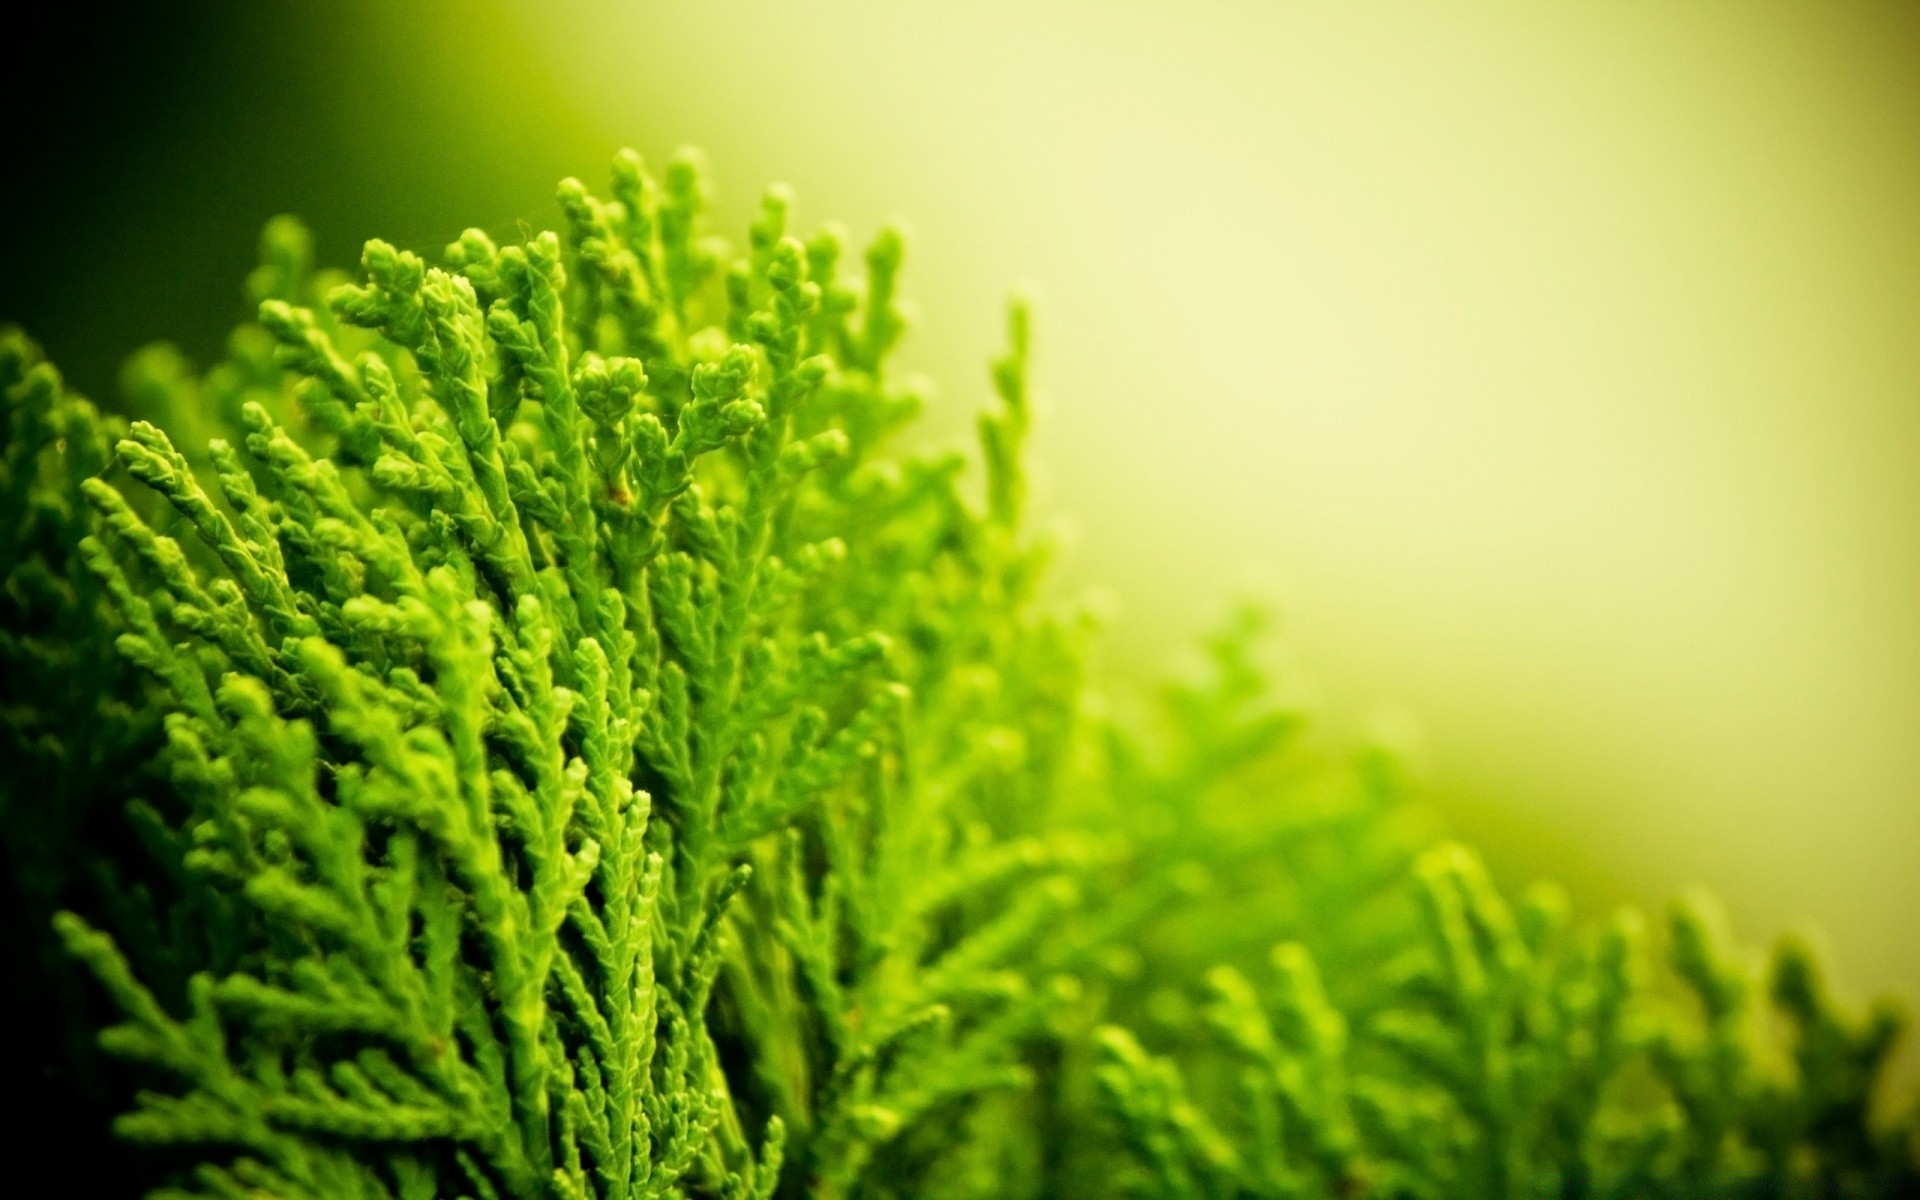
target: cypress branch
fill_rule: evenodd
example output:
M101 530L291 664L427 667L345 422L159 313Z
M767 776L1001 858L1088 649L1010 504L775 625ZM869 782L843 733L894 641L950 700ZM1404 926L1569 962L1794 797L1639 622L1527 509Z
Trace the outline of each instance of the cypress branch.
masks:
M1761 990L1696 899L1674 908L1656 969L1640 917L1578 928L1551 888L1509 902L1469 851L1441 841L1389 750L1330 758L1258 665L1259 616L1243 610L1208 644L1209 678L1168 687L1143 728L1107 717L1086 667L1093 622L1043 595L1048 543L1025 526L1030 315L1016 302L979 430L981 482L962 455L907 455L891 443L923 401L889 364L904 331L901 234L883 230L850 271L839 232L793 233L793 197L769 190L738 256L707 228L705 167L684 153L656 180L630 151L616 158L609 197L562 182L563 230L503 246L469 229L437 261L369 241L355 281L315 272L298 222L270 222L247 290L258 311L205 374L152 347L128 367L129 422L74 396L22 335L0 336L0 674L10 915L48 936L6 952L73 1002L31 1010L118 1108L121 1138L168 1149L139 1168L161 1196L633 1198L1873 1195L1914 1183L1914 1124L1874 1105L1901 1018L1839 1006L1805 945L1783 942ZM1786 1031L1776 1071L1754 1028L1763 1002ZM97 1044L140 1079L137 1093L86 1045Z

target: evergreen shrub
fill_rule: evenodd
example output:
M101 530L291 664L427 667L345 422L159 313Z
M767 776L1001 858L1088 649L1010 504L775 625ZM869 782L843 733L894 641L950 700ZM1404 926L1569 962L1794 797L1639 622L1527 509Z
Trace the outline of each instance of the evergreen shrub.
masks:
M622 153L607 197L562 183L563 230L504 246L470 229L433 261L373 240L352 279L316 269L301 225L272 221L225 359L202 373L162 346L135 355L112 413L72 393L21 333L0 337L0 817L6 836L10 1014L58 1106L41 1127L105 1128L136 1147L125 1177L166 1197L589 1198L1870 1196L1913 1188L1915 1123L1880 1096L1900 1016L1838 1006L1806 944L1785 940L1762 976L1693 897L1652 930L1633 912L1587 928L1551 887L1505 897L1469 850L1443 840L1388 746L1329 751L1260 666L1258 616L1242 612L1208 643L1207 676L1166 687L1137 723L1110 717L1086 665L1095 623L1043 587L1049 545L1025 525L1028 313L1014 304L975 458L900 449L923 392L888 366L903 331L900 234L886 230L853 263L832 228L799 239L784 190L769 191L738 254L708 231L704 169L684 153L657 178Z

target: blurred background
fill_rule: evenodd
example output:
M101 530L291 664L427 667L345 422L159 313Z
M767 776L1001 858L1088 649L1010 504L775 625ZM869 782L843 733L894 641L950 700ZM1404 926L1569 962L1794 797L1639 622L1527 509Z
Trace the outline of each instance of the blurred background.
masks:
M1426 731L1435 797L1509 880L1561 876L1588 913L1702 882L1721 892L1747 940L1808 920L1823 930L1854 993L1920 988L1920 344L1920 7L1907 3L1296 4L1184 0L755 3L601 0L65 7L11 32L1 98L9 148L0 212L0 318L25 324L86 391L109 397L124 353L162 336L205 363L235 319L258 225L281 210L310 219L324 260L346 266L369 235L433 252L468 224L505 234L553 223L552 184L569 173L598 185L612 150L630 143L656 162L685 142L709 151L727 232L738 233L765 182L795 185L803 224L838 217L861 239L898 214L914 231L909 287L922 315L907 361L941 385L926 437L958 439L981 402L1009 288L1039 297L1042 507L1072 520L1065 587L1104 586L1119 598L1107 663L1118 677L1162 672L1237 590L1277 599L1293 656L1310 667L1329 720L1350 728L1380 708L1414 713Z

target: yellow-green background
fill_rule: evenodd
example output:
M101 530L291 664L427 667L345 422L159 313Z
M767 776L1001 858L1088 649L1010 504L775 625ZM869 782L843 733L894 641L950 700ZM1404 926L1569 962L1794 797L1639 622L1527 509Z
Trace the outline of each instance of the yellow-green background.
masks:
M1754 938L1804 919L1822 926L1856 992L1920 983L1920 295L1920 6L1853 3L1288 4L1218 2L363 3L198 5L104 30L74 19L9 98L22 151L6 187L0 315L29 322L95 391L111 389L111 360L142 339L167 334L204 357L236 307L253 227L283 208L306 213L337 262L373 233L432 249L467 224L550 223L553 179L597 175L620 143L656 158L689 141L711 152L729 225L740 226L762 182L795 184L804 221L841 217L859 236L901 213L915 231L911 287L923 318L908 361L942 385L928 437L957 437L981 398L1005 290L1024 284L1040 298L1041 501L1075 529L1067 584L1107 586L1121 600L1108 661L1119 675L1160 669L1236 588L1273 595L1332 721L1353 725L1381 706L1414 712L1427 730L1435 795L1510 877L1569 877L1586 909L1706 882Z

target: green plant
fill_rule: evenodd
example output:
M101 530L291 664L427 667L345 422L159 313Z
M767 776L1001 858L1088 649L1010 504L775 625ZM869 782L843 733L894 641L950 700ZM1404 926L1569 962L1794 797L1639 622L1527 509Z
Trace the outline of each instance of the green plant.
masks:
M1563 1197L1881 1195L1912 1185L1913 1124L1872 1131L1873 1090L1902 1022L1885 1003L1860 1019L1835 1006L1811 950L1796 938L1781 942L1769 971L1769 996L1784 1028L1788 1062L1771 1069L1757 1061L1750 972L1727 946L1710 901L1695 896L1672 906L1666 944L1670 990L1650 986L1643 919L1629 910L1601 930L1570 930L1562 897L1553 888L1535 888L1516 911L1498 892L1469 850L1446 843L1423 855L1414 873L1423 919L1375 1010L1352 1022L1326 999L1312 956L1295 941L1274 950L1266 998L1231 966L1209 974L1206 1016L1231 1067L1220 1090L1237 1100L1232 1125L1220 1126L1192 1098L1178 1066L1151 1056L1123 1028L1104 1029L1102 1082L1136 1155L1145 1194L1194 1197L1393 1196Z
M570 179L559 190L566 231L503 247L469 230L434 264L376 240L355 283L314 271L304 230L275 220L248 289L258 312L204 375L161 348L137 354L126 374L131 423L73 396L21 335L0 338L4 750L19 764L0 796L22 926L52 927L118 1010L99 1042L144 1085L118 1134L168 1151L147 1161L169 1195L589 1197L1650 1194L1814 1179L1863 1188L1912 1178L1905 1129L1872 1124L1869 1099L1897 1024L1838 1013L1803 952L1783 950L1772 993L1796 1029L1792 1083L1770 1084L1750 1059L1743 978L1688 908L1675 924L1673 963L1706 1015L1689 1025L1642 985L1634 924L1574 935L1546 900L1511 913L1465 852L1441 847L1385 748L1342 757L1315 746L1254 663L1258 621L1243 614L1212 642L1209 678L1169 688L1144 729L1103 717L1084 666L1088 619L1040 592L1048 546L1023 528L1028 316L1014 305L974 487L963 455L903 455L889 441L922 401L887 365L906 324L895 295L902 240L882 232L854 278L835 232L792 237L785 192L768 193L740 258L706 231L703 170L684 154L657 181L623 153L604 201ZM1270 999L1244 978L1281 938ZM1201 1109L1232 1095L1245 1119L1214 1125ZM67 1061L122 1086L80 1043ZM45 955L27 970L81 993Z

